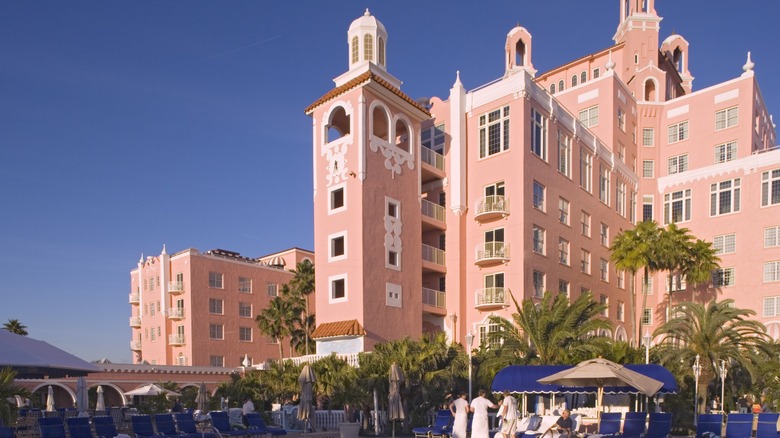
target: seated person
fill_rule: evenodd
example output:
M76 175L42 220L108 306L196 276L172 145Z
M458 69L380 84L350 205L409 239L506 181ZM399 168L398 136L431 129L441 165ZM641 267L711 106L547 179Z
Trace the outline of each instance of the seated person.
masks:
M559 438L572 438L573 421L570 417L570 411L566 408L561 414L556 423L556 424L551 427L551 430L557 430L560 434Z

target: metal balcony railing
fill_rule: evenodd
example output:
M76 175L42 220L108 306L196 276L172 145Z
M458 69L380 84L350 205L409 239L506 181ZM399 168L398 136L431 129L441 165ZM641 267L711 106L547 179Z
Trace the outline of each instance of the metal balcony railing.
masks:
M423 304L439 308L446 308L446 295L444 291L440 291L428 288L422 288L422 300Z
M185 343L185 337L184 335L174 334L170 334L168 340L169 345L184 345Z
M510 213L509 206L509 200L507 197L500 195L488 195L490 196L485 196L478 200L475 205L475 218L478 219L482 217L493 216L506 216Z
M141 350L141 341L130 341L130 349L134 351L138 351Z
M477 265L495 261L498 262L507 262L510 258L509 244L504 242L485 242L480 244L476 248L476 254L475 256Z
M445 266L445 251L426 244L422 244L422 256L423 260L434 263L438 265Z
M136 292L137 293L130 293L129 296L129 303L132 304L136 304L140 303L140 294Z
M129 320L129 325L132 327L140 327L141 325L141 318L139 317L130 317Z
M444 171L444 156L428 148L424 147L421 150L421 160L426 163L440 170Z
M489 288L478 289L475 294L475 305L478 309L481 308L509 307L509 289L502 287L491 287Z
M421 207L422 214L427 217L443 222L445 222L446 215L445 208L442 206L427 200L423 199Z
M169 288L168 286L169 293L174 294L182 293L184 292L184 288L183 281L173 281L169 282Z

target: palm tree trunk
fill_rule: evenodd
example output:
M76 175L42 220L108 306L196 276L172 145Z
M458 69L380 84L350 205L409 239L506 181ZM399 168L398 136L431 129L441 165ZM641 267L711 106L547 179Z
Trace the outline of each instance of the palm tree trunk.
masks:
M642 314L644 318L644 309L646 308L648 291L646 290L648 286L649 273L647 268L644 268L643 273L643 284L641 292L643 297L642 306ZM638 330L638 335L637 340L642 339L642 335L641 331L642 329L640 323ZM640 346L639 341L636 346Z

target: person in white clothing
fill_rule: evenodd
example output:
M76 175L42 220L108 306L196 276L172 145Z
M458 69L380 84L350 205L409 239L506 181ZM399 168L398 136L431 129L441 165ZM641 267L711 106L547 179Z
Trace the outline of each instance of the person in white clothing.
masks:
M252 401L249 397L247 397L243 405L242 410L243 415L246 415L255 411L255 409L254 405Z
M451 438L466 438L467 434L469 404L467 400L467 394L463 393L460 393L459 397L454 400L450 403L449 408L454 417L454 421Z
M503 418L501 432L504 438L514 438L516 429L517 413L517 400L512 396L510 394L508 390L504 390L503 393L504 397L500 404L499 413Z
M482 389L478 391L479 396L473 400L470 405L470 409L474 414L472 421L472 429L471 438L489 438L489 433L488 408L497 409L498 405L494 404L485 397L486 391Z

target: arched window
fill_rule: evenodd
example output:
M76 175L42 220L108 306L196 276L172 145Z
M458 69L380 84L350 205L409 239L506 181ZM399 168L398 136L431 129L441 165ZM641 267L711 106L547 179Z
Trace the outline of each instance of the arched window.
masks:
M582 71L580 75L580 82L581 84L586 82L587 80L587 75L586 71Z
M558 91L560 92L564 90L564 80L560 79L558 83Z
M378 59L379 65L385 66L385 43L383 38L382 37L378 37L378 48L377 46L378 54Z
M343 107L338 107L330 113L330 122L327 126L327 142L331 142L340 138L350 133L350 116L348 115Z
M370 61L373 59L373 36L367 33L364 37L364 50L363 59Z
M630 4L629 0L624 0L624 17L628 17L630 12Z
M550 86L549 90L550 94L555 94L556 90L556 86L555 83L552 83Z
M645 80L644 99L646 101L657 101L655 81L649 78Z
M373 135L386 141L389 141L389 121L388 116L385 110L382 107L378 106L374 108L372 114L372 118L373 126L372 133Z
M395 137L396 135L395 143L398 148L406 152L410 152L409 131L408 127L403 120L398 120L396 123L396 128Z
M571 77L571 86L573 87L577 86L577 76L576 74Z
M521 39L516 43L515 50L515 57L516 55L515 64L517 66L524 66L524 61L526 50L525 44Z
M351 47L351 63L355 63L359 61L359 39L356 35L352 38Z
M674 50L673 55L673 63L678 72L683 72L684 56L683 52L681 51L679 47L678 47Z

